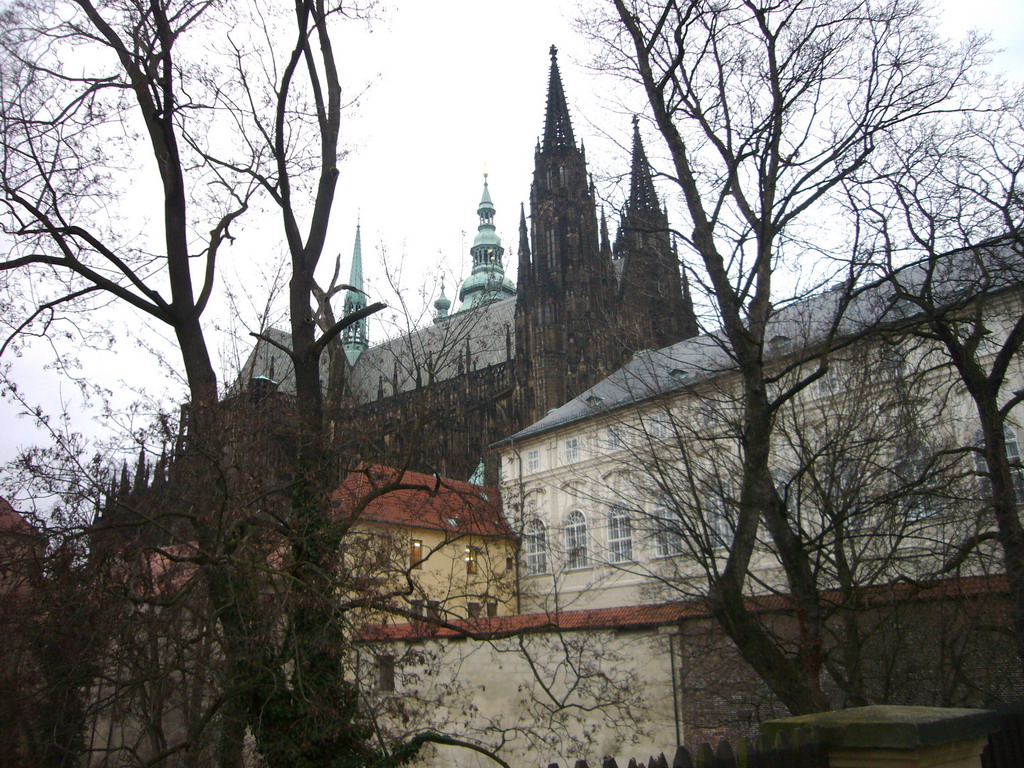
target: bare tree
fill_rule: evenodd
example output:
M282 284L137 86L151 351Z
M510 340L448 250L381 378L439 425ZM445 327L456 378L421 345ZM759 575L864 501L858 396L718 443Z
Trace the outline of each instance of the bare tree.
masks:
M1017 95L989 99L984 113L941 118L899 132L881 145L881 150L849 184L848 209L867 234L866 243L913 333L943 352L934 365L943 367L972 405L977 422L963 445L976 458L981 503L987 508L985 529L976 540L965 542L960 560L973 548L995 538L999 544L1014 603L1012 621L1018 656L1024 661L1024 534L1019 515L1022 492L1017 406L1022 402L1020 357L1024 334L1024 321L1014 308L1024 272L1024 209L1021 204L1021 180L1024 173L1024 111Z
M60 309L101 306L112 297L166 325L175 335L189 389L185 438L176 469L183 494L171 513L184 523L172 531L191 546L186 554L161 547L160 556L195 564L219 628L219 652L225 655L223 721L229 725L219 758L227 765L239 761L246 727L251 730L262 755L280 765L366 754L363 731L357 725L357 694L335 660L345 647L346 619L334 606L336 564L345 527L329 521L329 491L336 474L325 443L318 361L325 348L356 316L345 317L318 337L313 308L314 275L324 244L337 177L343 103L329 26L343 8L301 0L292 7L289 45L278 45L273 7L262 12L207 2L116 3L97 5L85 0L49 6L18 5L3 14L2 186L6 231L16 246L0 266L12 287L16 279L37 281L44 298L29 308L17 330L50 322ZM245 452L254 445L239 408L219 405L217 382L200 319L214 291L218 256L235 222L261 188L279 205L292 264L289 298L292 329L289 349L296 375L294 450L287 508L253 504L265 491L245 485ZM151 182L161 206L152 230L138 237L117 219L131 185L143 183L120 170L154 170ZM252 56L223 31L240 22L264 44L263 71L248 68ZM204 54L209 41L220 39L229 52L227 66ZM268 596L268 580L285 579L289 590ZM312 175L312 207L303 206L301 188Z
M603 44L603 64L644 88L652 119L668 150L672 165L668 176L681 195L692 229L685 240L697 260L689 285L704 287L741 380L739 402L740 428L734 435L738 479L733 497L736 519L723 568L709 584L708 599L713 613L744 656L792 712L809 712L829 707L821 686L825 619L812 555L794 524L794 514L772 480L773 446L779 408L826 370L828 363L779 392L772 388L773 376L766 366L769 320L793 295L783 287L782 274L828 250L842 252L831 275L820 258L812 271L823 282L837 276L852 288L863 275L856 229L840 226L834 243L822 244L819 222L830 219L843 183L870 158L881 138L894 128L934 113L968 109L973 67L982 51L976 39L954 48L944 44L928 26L919 3L906 1L825 3L795 0L776 5L749 0L718 3L615 1L613 17L592 27ZM778 558L800 625L792 650L777 643L745 606L753 560L762 526ZM819 349L828 352L828 332ZM840 310L830 319L838 326Z

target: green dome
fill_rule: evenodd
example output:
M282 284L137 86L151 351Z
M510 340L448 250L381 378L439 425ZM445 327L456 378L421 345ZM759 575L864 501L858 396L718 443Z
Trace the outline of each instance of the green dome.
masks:
M473 245L474 249L481 246L501 246L501 239L493 229L487 230L482 228L475 237Z

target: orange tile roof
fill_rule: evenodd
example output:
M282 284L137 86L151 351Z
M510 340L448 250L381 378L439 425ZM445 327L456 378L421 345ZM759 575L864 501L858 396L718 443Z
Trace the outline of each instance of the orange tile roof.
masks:
M712 613L703 599L667 603L547 613L538 613L452 621L438 625L423 621L406 624L365 626L359 639L365 642L412 640L434 637L503 637L525 632L539 632L549 630L572 631L610 629L638 629L669 625L688 618L708 618ZM872 588L869 595L882 604L890 598L924 600L951 597L969 597L1007 592L1008 584L1005 575L949 578L925 588L905 583ZM755 612L788 610L794 606L788 595L765 595L748 598L748 608ZM838 596L832 590L822 594L823 603L835 602Z
M335 509L341 517L354 517L360 520L439 530L451 535L472 535L503 537L515 536L502 514L499 490L431 475L376 465L362 465L347 476L332 498Z

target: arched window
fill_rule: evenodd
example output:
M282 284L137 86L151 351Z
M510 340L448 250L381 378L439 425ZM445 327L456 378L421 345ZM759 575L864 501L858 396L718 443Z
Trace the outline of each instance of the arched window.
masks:
M569 570L584 568L588 566L587 536L586 522L583 513L578 510L575 510L569 514L565 526L565 534L567 557L567 566Z
M608 517L608 539L609 561L613 563L621 563L633 561L632 540L632 529L631 520L627 510L620 505L613 505L610 509Z
M526 524L524 547L526 559L526 569L527 575L535 575L547 573L547 552L546 529L543 522L534 518Z

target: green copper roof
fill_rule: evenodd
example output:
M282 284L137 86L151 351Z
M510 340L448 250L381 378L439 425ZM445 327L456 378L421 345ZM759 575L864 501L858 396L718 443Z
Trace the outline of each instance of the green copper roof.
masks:
M451 301L445 296L443 280L440 287L440 293L434 304L436 312L434 319L435 324L447 318L449 310L451 306Z
M361 248L361 224L357 222L357 226L350 275L349 284L353 290L348 290L345 296L343 314L346 316L367 306L366 297L363 291L363 274ZM360 355L368 347L367 320L363 318L344 330L342 334L343 346L350 364L354 366Z
M465 310L480 306L515 295L515 286L509 278L505 277L502 262L504 251L494 225L495 209L491 200L487 178L484 173L484 186L480 204L477 211L480 221L473 245L470 250L473 264L471 274L460 287L459 296L461 303L459 311Z

